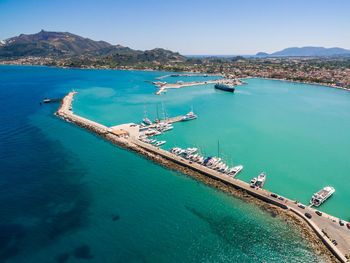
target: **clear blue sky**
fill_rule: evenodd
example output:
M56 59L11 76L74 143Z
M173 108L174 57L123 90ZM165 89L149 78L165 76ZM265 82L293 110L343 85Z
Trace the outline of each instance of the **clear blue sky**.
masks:
M35 33L43 29L50 31L67 31L96 40L104 40L113 44L119 44L142 50L158 47L165 48L185 54L254 54L259 51L273 52L287 47L298 46L320 46L331 47L336 46L350 49L350 0L218 0L214 1L206 0L143 0L101 0L97 1L85 0L0 0L0 39L5 39L23 33Z

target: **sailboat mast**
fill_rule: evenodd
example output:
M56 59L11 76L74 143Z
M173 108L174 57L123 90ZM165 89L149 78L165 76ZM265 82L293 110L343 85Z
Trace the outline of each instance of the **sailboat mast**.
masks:
M220 152L219 139L218 141L217 148L218 154L218 158L220 158Z
M147 117L146 107L146 103L144 101L144 119L148 118Z
M164 122L166 119L164 105L163 101L162 104L162 108L163 118Z
M156 118L157 122L159 119L158 108L158 104L156 104Z

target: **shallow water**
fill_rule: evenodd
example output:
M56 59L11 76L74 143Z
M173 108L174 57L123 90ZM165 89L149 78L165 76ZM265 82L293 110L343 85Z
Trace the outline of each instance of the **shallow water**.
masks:
M169 115L185 114L192 105L199 118L195 121L175 124L175 129L163 136L169 141L164 147L170 147L174 142L180 146L202 145L206 153L215 154L219 138L222 152L246 167L239 177L246 181L264 168L268 173L267 187L287 194L289 190L301 200L308 199L309 193L305 195L292 185L304 184L307 190L309 178L294 175L290 178L288 173L278 173L283 161L282 154L271 153L274 148L280 151L293 144L285 138L285 147L279 147L279 141L264 149L259 148L273 141L270 136L282 141L284 129L279 138L271 134L289 122L278 118L270 100L279 102L279 115L293 110L280 100L286 98L284 92L303 95L298 110L310 104L307 92L313 92L317 101L317 93L332 93L334 101L343 98L343 107L347 106L347 92L339 96L337 90L258 80L249 80L249 85L240 87L235 95L215 91L211 86L184 88L180 90L171 90L164 96L154 96L155 87L143 81L169 73L159 72L87 70L59 69L40 67L0 66L0 98L2 127L0 131L0 198L2 205L0 216L0 262L7 262L320 262L297 231L278 218L274 218L259 209L255 205L246 203L176 172L165 169L135 154L119 148L82 129L57 118L53 114L58 107L57 103L39 105L39 101L46 97L61 97L72 89L78 90L73 107L76 113L108 125L114 125L126 122L137 122L141 119L145 100L149 117L154 119L157 105L161 116L161 101ZM331 205L343 192L331 181L338 193L325 204L325 208L342 214ZM288 136L298 136L296 130L288 132ZM302 162L292 168L301 171ZM246 134L253 130L257 133L253 137ZM287 162L285 170L292 170ZM271 121L262 126L267 118ZM298 153L308 153L305 149ZM286 176L282 183L281 175Z

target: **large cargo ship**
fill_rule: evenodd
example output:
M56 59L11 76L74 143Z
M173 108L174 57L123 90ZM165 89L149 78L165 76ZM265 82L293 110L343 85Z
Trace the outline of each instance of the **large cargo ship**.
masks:
M328 186L325 187L313 195L311 201L310 199L310 204L316 207L320 206L323 202L329 198L335 191L334 187Z
M234 86L229 84L215 84L215 88L221 90L231 92L233 93L235 90Z

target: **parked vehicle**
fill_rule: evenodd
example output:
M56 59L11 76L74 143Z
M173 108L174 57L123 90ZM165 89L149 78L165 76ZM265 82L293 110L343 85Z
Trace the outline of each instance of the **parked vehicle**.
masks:
M272 197L277 198L278 196L276 194L272 193L271 196Z
M304 209L305 209L305 206L301 204L298 204L298 207Z
M305 213L305 216L310 219L312 218L312 215L308 213Z
M318 211L315 211L315 212L318 216L322 216L322 212Z

